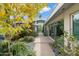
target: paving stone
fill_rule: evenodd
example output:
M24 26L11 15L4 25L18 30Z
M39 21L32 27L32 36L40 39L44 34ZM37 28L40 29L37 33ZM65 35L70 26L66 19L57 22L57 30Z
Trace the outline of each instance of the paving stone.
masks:
M51 48L49 44L52 43L52 39L51 41L48 37L46 37L41 33L39 33L39 36L35 38L34 44L35 42L34 50L36 51L36 55L39 56L54 56L55 55L52 48Z

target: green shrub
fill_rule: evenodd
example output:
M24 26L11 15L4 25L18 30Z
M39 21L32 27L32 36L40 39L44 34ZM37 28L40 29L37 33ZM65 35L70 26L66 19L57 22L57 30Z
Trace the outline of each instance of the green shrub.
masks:
M13 41L17 40L26 36L31 36L35 37L38 36L38 33L33 31L34 32L28 32L28 30L26 28L24 31L23 29L20 33L16 33L16 34L12 36L11 40Z
M29 36L33 36L34 37L38 36L38 33L33 31L34 32L29 33Z
M64 47L64 37L62 35L61 37L57 37L53 43L52 48L53 46L54 51L56 54L57 55L61 54L60 49Z
M28 42L33 42L34 41L34 37L32 36L26 36L24 37L19 39L19 41L24 41L30 43Z
M10 48L9 50L10 45L10 41L6 40L1 40L0 43L0 55L4 56L7 55L11 55Z
M26 44L28 43L18 41L12 42L11 42L7 40L1 40L0 43L0 56L12 56L10 55L17 56L31 56L35 55L35 52Z
M45 36L48 36L47 32L43 32L44 37Z
M29 50L31 49L25 44L27 43L22 42L18 42L20 41L12 43L11 47L11 51L14 57L15 56L30 56L34 55L33 50Z
M77 43L77 39L72 35L68 35L68 33L65 33L64 36L61 37L56 39L53 44L53 48L57 49L56 50L55 52L58 52L58 55L67 56L79 56L79 47ZM67 39L68 43L68 45L66 45L68 46L64 45L64 38Z

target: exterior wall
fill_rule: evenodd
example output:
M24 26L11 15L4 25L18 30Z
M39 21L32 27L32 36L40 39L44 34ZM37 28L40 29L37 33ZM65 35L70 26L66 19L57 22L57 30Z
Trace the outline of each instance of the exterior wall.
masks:
M63 17L64 13L63 13L54 19L50 18L53 20L51 21L47 24L48 36L49 34L49 25L55 22L59 21L63 19L64 20L63 18L64 16Z
M79 4L76 4L74 5L67 10L64 14L64 31L69 32L67 33L71 34L73 29L71 28L73 28L72 25L72 17L71 17L73 13L79 10L78 5L79 7ZM67 45L67 41L68 40L64 39L64 44Z
M68 33L72 33L72 20L70 19L72 19L71 15L75 12L79 10L79 6L78 8L79 4L76 4L74 5L70 8L64 13L64 30L68 32Z
M79 10L79 6L78 8L79 4L75 4L69 8L64 12L59 15L55 18L54 19L50 18L53 20L49 21L50 22L46 25L48 26L52 23L56 22L63 19L64 21L64 31L68 32L70 35L72 32L72 23L71 18L72 20L71 16L73 13ZM68 40L64 39L64 44L67 45L67 41Z

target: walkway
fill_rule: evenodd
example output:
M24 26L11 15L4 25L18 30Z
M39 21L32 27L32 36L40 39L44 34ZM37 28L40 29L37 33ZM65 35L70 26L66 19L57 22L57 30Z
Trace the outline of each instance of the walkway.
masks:
M51 40L47 37L43 36L43 34L41 33L39 33L39 36L35 38L34 44L35 42L34 50L36 51L36 55L39 56L54 56L54 54L53 50L50 46L49 43L51 43L53 41Z

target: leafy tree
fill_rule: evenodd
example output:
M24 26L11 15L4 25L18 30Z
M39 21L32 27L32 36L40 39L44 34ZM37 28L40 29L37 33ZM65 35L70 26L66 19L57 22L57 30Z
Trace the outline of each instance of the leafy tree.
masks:
M33 23L32 25L35 15L39 13L38 12L44 7L48 5L46 4L31 4L33 3L29 4L24 4L20 3L22 4L10 3L6 3L4 4L0 4L0 25L1 29L0 27L0 33L1 33L5 34L5 38L7 35L8 39L11 39L13 35L20 33L23 29L22 30L23 27L27 28L29 32L33 30L32 29ZM24 16L27 16L27 18L24 18Z

